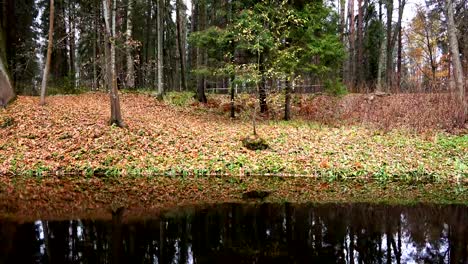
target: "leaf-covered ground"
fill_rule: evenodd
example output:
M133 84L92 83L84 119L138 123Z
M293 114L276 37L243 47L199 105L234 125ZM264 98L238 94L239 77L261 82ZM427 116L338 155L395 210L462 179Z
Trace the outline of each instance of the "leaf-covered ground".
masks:
M259 121L257 130L269 145L269 149L261 151L249 151L242 146L242 139L251 134L251 122L247 119L230 120L227 115L216 113L202 106L183 107L161 102L148 95L122 94L121 101L124 120L128 127L124 129L108 126L109 110L108 95L101 93L89 93L81 95L49 97L47 106L39 107L37 97L20 97L8 108L0 112L0 197L22 197L27 201L51 191L45 187L61 186L71 182L72 189L80 188L80 181L97 181L105 185L106 179L147 182L158 175L171 179L177 175L183 178L192 178L198 183L201 177L208 179L248 179L257 175L268 175L317 177L320 181L329 182L341 181L352 178L365 179L375 182L403 181L407 184L420 181L426 184L451 184L458 195L451 195L452 200L465 202L468 178L468 135L452 135L436 132L421 134L396 129L386 132L359 126L347 126L333 127L305 121ZM193 195L182 196L190 190L177 191L177 187L167 184L181 196L205 201L210 197L221 200L223 196L203 194L202 189L210 188L211 182L202 180L202 184L196 184ZM135 186L133 181L132 186L113 185L115 193L131 187L134 192L151 190L152 186ZM228 184L238 188L238 180L229 180ZM57 193L63 201L70 192ZM227 190L226 199L237 197ZM295 182L296 178L285 178L286 182ZM99 195L99 189L95 189L93 195ZM219 192L230 189L224 186ZM138 193L136 197L146 197Z
M264 151L251 151L243 148L241 140L252 132L250 120L231 120L226 116L208 113L199 107L177 107L157 102L152 96L128 94L122 96L123 118L128 127L124 129L108 126L109 109L107 94L92 93L75 96L56 96L48 98L48 104L44 107L38 106L36 97L20 97L8 110L1 110L2 120L10 120L8 125L0 129L0 174L27 174L31 175L52 173L111 174L137 175L145 174L229 174L238 175L261 174L288 174L333 177L375 177L384 179L397 176L406 178L429 177L452 181L468 179L468 135L447 135L442 133L418 134L397 130L386 132L355 126L332 127L303 121L265 121L257 126L259 133L271 147Z

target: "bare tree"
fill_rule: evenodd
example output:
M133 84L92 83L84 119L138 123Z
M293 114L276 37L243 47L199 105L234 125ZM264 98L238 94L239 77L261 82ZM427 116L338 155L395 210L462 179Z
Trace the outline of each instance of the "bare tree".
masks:
M112 0L102 0L106 33L107 41L106 40L107 49L111 51L106 53L106 55L111 57L106 60L107 64L106 68L107 68L106 74L111 76L107 76L107 79L110 84L110 94L111 112L111 116L110 123L116 125L120 127L124 127L125 125L122 119L117 84L116 66L115 57L115 47L116 25L116 0L110 1Z
M465 93L463 69L461 64L459 50L457 35L457 29L454 20L454 16L453 5L452 0L445 0L445 6L447 18L447 22L449 42L450 50L452 59L453 69L456 86L456 88L459 92L459 99L461 103L462 107L462 122L465 122L467 117L468 111L468 104Z
M54 0L50 0L50 4L49 25L49 29L48 44L47 53L43 75L41 87L40 105L45 105L45 97L47 85L47 80L50 69L50 65L52 50L53 44L54 22Z

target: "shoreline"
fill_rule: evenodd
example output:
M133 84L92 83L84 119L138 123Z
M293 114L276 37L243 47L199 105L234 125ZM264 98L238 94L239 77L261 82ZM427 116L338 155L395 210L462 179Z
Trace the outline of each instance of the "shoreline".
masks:
M19 176L7 178L9 179L0 191L0 218L22 221L42 219L48 220L90 218L107 218L111 216L111 211L123 207L131 217L150 215L170 208L219 203L255 203L259 202L280 203L335 203L412 204L424 203L439 204L457 204L468 205L468 184L434 183L427 182L411 183L399 181L380 182L373 180L344 180L330 181L322 179L271 177L189 177L172 177L168 176L131 178L114 177L116 178L48 177L39 179ZM244 199L243 194L249 191L266 191L270 194L264 199Z

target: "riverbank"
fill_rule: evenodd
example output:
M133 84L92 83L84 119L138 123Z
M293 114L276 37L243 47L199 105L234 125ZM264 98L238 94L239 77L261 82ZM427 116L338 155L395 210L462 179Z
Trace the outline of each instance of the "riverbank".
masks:
M161 102L146 94L123 94L121 99L123 116L127 128L121 129L107 125L109 114L108 95L103 93L90 93L79 95L49 97L46 107L39 107L37 97L19 97L8 109L0 109L0 211L28 212L27 206L53 212L65 208L69 212L107 208L120 199L132 201L128 206L146 208L188 203L239 200L244 192L256 188L253 184L273 192L269 198L275 201L300 201L309 199L316 202L361 201L390 202L394 200L466 203L468 184L468 135L463 133L451 134L438 130L416 132L401 128L389 130L382 130L365 125L327 125L302 119L298 115L295 121L284 122L262 117L257 121L257 131L269 146L266 150L252 151L243 147L241 140L252 133L251 121L246 112L233 121L224 113L210 106L190 105L173 101ZM281 187L269 189L269 181L280 181ZM387 187L381 191L383 182ZM142 201L145 196L148 202Z
M208 204L224 202L249 203L253 202L336 203L371 203L404 204L429 203L444 204L468 204L468 196L467 185L456 185L444 183L411 183L398 181L386 182L356 180L336 181L332 182L303 177L194 177L177 177L161 176L136 178L120 177L111 178L57 177L53 176L40 178L10 177L2 179L3 186L0 195L0 217L28 220L43 219L102 218L108 218L111 211L120 208L125 208L127 214L133 217L147 216L172 207ZM257 191L266 192L266 197L247 196L244 194Z
M426 178L455 182L467 180L468 138L467 134L453 135L434 130L423 134L401 129L386 131L370 128L364 124L360 126L329 126L314 122L297 120L288 122L269 120L258 120L257 131L270 147L263 151L250 151L242 146L242 139L252 133L251 120L242 118L231 120L227 116L199 106L177 107L170 104L162 103L147 95L122 94L123 118L128 127L123 129L107 125L109 116L108 95L100 92L78 95L49 97L46 107L39 107L36 97L21 97L8 109L0 111L3 126L0 130L0 175L50 175L77 174L85 176L97 174L108 175L143 175L162 174L199 175L214 174L225 175L284 174L321 176L335 178L346 177L390 179L396 177L415 179Z

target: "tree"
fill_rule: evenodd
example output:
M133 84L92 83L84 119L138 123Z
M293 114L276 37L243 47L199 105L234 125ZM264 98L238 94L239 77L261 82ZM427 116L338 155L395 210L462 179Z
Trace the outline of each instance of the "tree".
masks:
M393 11L393 0L386 0L387 17L387 21L386 52L386 90L389 91L391 87L392 76L393 70L393 54L392 35L392 31L393 25L392 27Z
M158 89L157 95L159 99L162 99L164 94L163 81L163 43L164 27L163 23L164 19L164 1L162 0L157 0L158 5L157 8L157 32L158 30L157 39L157 73L158 81L157 85Z
M8 71L7 62L6 57L7 59L6 48L7 43L6 38L6 34L5 30L8 22L6 19L1 19L0 22L0 107L6 107L10 100L15 96L13 88ZM0 3L0 10L2 15L6 7L4 3Z
M37 43L39 32L38 28L34 20L38 13L38 9L34 1L30 0L21 1L9 0L4 0L0 2L0 19L2 24L3 30L2 36L4 43L2 43L3 61L4 65L7 69L10 81L14 91L19 94L34 94L35 88L31 83L35 81L42 71L36 57ZM48 13L48 6L45 13ZM44 14L44 17L48 16Z
M272 16L278 19L272 23L276 25L272 30L273 37L275 45L272 49L271 56L272 63L269 71L281 77L285 80L285 112L284 119L289 120L291 116L290 111L290 105L292 88L291 85L300 74L310 73L322 76L323 80L329 82L331 87L339 86L339 77L340 73L339 68L344 58L344 49L339 37L338 30L337 15L321 3L315 2L302 6L296 6L293 4L285 4L275 8L276 15Z
M194 65L196 69L194 72L196 76L196 82L197 98L199 102L203 103L207 103L207 99L205 91L206 72L199 70L203 68L204 56L204 50L203 46L197 45L195 49L192 53L193 57ZM198 31L202 31L207 29L206 24L206 4L204 0L194 0L193 4L192 21L192 32Z
M386 68L387 74L386 78L387 90L391 88L393 80L394 63L393 58L393 53L396 42L398 37L401 30L401 26L404 8L407 0L399 0L398 17L397 23L394 30L392 25L393 5L393 0L387 0L387 41Z
M41 90L40 105L45 105L45 99L47 84L47 80L50 69L51 58L52 52L53 43L54 25L54 0L50 0L49 27L49 35L48 40L47 55L44 68L42 82L41 86Z
M468 112L468 103L466 97L465 87L464 79L463 70L460 59L458 42L457 35L457 30L455 25L454 18L453 5L452 0L445 0L445 9L447 17L447 24L449 43L454 73L456 88L459 92L459 100L461 104L462 108L462 122L464 123L466 120Z
M354 58L355 50L355 40L354 9L354 0L348 0L348 17L349 21L348 25L349 29L349 43L348 58L349 56L347 71L348 69L347 79L346 77L347 81L348 84L352 84L354 83L355 71L355 62Z
M3 54L1 54L0 57L0 107L6 107L6 106L9 102L15 96L9 75L7 69L5 61ZM3 42L3 37L0 41L1 42Z
M136 87L135 86L134 65L134 61L132 53L133 51L132 46L133 48L133 25L132 20L133 12L134 0L129 0L128 3L127 15L126 42L126 54L127 72L126 81L127 87L132 88Z
M358 0L358 12L357 33L357 48L356 61L355 65L359 65L355 69L355 80L354 84L358 89L360 85L361 86L363 71L364 70L361 66L363 62L363 25L364 8L362 4L362 0Z
M184 40L185 32L184 27L185 15L185 10L183 5L182 0L176 0L176 19L178 44L178 48L180 60L180 69L181 77L180 75L183 90L187 90L186 77L186 69L185 42L185 38Z
M416 15L412 20L407 34L408 44L407 42L408 58L414 62L418 62L414 66L424 78L423 83L426 84L432 84L437 80L436 72L439 65L437 61L437 54L438 44L440 37L439 33L441 30L440 15L436 12L432 13L422 7L417 7Z
M107 52L106 65L107 70L106 71L108 83L110 84L110 94L111 114L110 123L120 127L124 127L125 125L122 118L117 84L115 43L116 39L116 0L102 0L106 35L106 48Z

